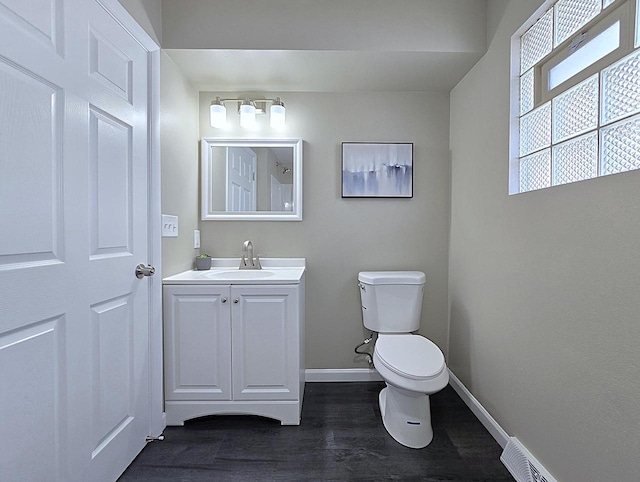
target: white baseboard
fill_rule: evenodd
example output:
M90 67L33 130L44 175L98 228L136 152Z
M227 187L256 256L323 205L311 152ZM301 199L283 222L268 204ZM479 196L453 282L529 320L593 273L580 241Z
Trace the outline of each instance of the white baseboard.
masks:
M509 436L506 432L454 374L450 369L450 384L455 391L489 432L500 446L504 449L509 441Z
M350 369L305 369L305 382L349 382L372 381L383 381L383 379L375 369L357 368Z

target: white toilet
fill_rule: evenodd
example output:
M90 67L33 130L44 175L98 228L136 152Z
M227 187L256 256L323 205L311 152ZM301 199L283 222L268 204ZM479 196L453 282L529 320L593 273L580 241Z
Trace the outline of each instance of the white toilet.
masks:
M374 366L388 385L380 392L379 401L384 426L390 435L402 445L413 448L422 448L427 446L433 438L430 411L429 396L443 389L449 381L449 375L442 352L435 344L423 336L410 334L419 328L424 285L426 278L424 273L413 271L372 271L360 272L358 277L361 296L364 327L378 333L373 356Z

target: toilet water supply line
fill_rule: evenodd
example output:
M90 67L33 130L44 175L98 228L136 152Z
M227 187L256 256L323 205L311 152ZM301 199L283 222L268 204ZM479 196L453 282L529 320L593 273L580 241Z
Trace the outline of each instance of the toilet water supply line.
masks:
M366 351L358 351L359 349L365 345L368 345L373 339L374 334L375 333L371 332L369 338L364 339L363 342L356 346L355 350L354 350L356 354L361 354L366 356L368 364L370 369L373 369L374 367L373 361L371 353L370 353Z

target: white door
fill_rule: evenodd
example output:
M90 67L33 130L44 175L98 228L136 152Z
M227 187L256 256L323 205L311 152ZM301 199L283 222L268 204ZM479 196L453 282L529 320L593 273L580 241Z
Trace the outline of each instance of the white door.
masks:
M0 0L0 278L0 480L37 481L41 480L88 481L115 480L144 445L149 425L149 279L137 279L133 272L138 263L147 263L147 52L94 0Z
M241 147L229 147L227 150L227 211L256 211L256 168L257 158L256 153L252 149Z

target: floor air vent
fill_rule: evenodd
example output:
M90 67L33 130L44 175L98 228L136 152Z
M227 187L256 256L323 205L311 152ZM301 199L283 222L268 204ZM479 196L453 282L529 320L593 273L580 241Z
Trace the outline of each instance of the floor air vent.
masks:
M515 437L511 437L508 442L500 458L503 463L517 482L558 482L548 472Z

